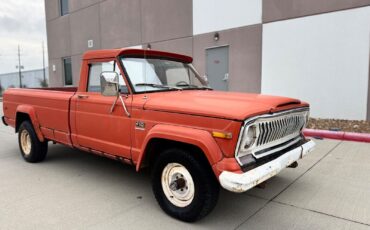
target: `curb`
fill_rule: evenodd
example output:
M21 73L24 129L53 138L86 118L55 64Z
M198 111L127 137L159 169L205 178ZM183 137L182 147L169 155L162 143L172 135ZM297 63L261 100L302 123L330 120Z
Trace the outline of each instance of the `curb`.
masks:
M370 133L355 133L351 132L335 131L322 130L312 129L304 129L303 132L304 135L310 137L315 137L333 139L339 140L350 141L363 142L370 143Z

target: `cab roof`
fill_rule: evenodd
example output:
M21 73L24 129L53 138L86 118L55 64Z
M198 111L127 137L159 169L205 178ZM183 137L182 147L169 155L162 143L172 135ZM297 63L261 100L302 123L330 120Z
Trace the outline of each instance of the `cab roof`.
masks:
M135 57L142 57L146 56L148 57L167 58L176 60L181 61L186 63L190 63L193 61L192 57L191 57L184 55L173 53L161 51L152 50L136 49L123 48L119 49L109 49L97 50L89 51L85 52L83 56L83 60L102 59L109 58L113 58L121 56L126 57L124 56L130 57L134 56Z

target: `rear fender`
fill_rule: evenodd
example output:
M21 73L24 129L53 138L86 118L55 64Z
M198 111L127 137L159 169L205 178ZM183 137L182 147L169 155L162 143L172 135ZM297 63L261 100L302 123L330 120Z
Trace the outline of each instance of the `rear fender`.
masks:
M32 106L28 105L19 105L16 110L16 123L18 119L17 118L18 114L21 113L28 114L30 118L31 122L39 140L42 142L44 141L44 137L40 129L40 125L37 118L35 110ZM19 127L20 124L16 124L16 127Z
M140 151L136 167L136 169L138 172L142 163L145 158L146 150L149 142L153 139L164 139L179 142L196 146L204 153L209 162L211 166L220 161L224 157L219 147L214 139L208 131L197 129L185 127L170 125L164 125L160 124L153 127L148 133L143 143L141 151Z

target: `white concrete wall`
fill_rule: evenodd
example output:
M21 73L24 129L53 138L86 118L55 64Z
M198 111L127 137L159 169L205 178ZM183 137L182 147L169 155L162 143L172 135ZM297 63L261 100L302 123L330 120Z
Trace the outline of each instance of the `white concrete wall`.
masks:
M261 23L262 17L262 0L193 0L193 34L195 35L210 32L245 26L254 24Z
M277 22L265 24L263 28L262 93L294 97L307 101L311 104L311 116L323 118L354 119L366 120L369 67L370 8L364 7L355 9Z

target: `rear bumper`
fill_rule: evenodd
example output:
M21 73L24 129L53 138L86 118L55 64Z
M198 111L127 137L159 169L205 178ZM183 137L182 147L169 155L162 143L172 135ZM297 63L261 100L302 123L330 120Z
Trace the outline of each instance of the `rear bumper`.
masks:
M315 143L311 140L302 145L293 149L289 151L277 158L269 162L251 170L241 174L225 171L220 174L219 179L222 187L230 191L239 193L244 192L250 189L272 177L294 162L310 153L314 149Z
M5 118L6 117L2 116L2 121L5 126L9 126L8 125L5 120Z

